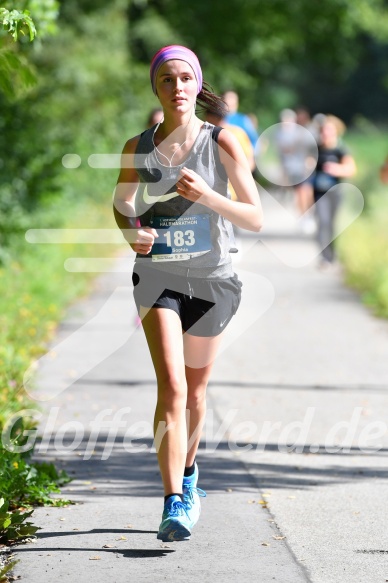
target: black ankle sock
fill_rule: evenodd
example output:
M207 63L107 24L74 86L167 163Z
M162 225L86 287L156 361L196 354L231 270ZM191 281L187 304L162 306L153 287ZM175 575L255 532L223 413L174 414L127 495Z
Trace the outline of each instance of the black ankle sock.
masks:
M166 503L169 497L170 498L172 496L179 496L181 499L183 503L183 494L181 493L172 493L170 494L169 494L165 496L164 497L164 502Z
M191 466L187 467L185 467L184 474L185 477L188 477L194 474L195 468L195 459L193 463Z

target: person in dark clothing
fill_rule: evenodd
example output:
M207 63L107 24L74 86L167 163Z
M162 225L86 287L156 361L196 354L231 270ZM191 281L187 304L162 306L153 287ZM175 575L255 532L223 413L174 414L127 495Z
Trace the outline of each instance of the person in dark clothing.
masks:
M356 171L355 161L344 146L339 143L339 130L334 116L324 116L320 125L319 132L318 157L314 180L314 196L317 225L317 238L321 251L321 267L325 268L334 262L335 258L334 240L334 223L341 201L341 190L338 186L342 178L352 177Z

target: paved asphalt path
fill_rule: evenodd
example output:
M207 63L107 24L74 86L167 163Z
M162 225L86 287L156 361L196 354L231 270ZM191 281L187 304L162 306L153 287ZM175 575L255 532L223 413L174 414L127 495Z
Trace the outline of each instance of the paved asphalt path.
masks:
M133 257L128 254L113 265L112 272L98 276L93 293L73 306L59 329L50 353L39 363L37 385L29 387L43 413L40 424L43 440L37 448L36 458L53 460L74 478L61 493L75 503L63 508L39 508L34 511L34 521L42 527L35 541L16 548L19 561L14 573L30 583L189 581L230 583L247 582L381 583L388 580L388 438L388 323L374 317L360 302L356 294L343 286L341 273L320 271L314 259L296 268L294 259L315 254L314 239L300 235L295 227L282 223L269 207L262 235L240 234L240 255L235 267L245 285L241 308L227 334L209 387L207 421L199 453L200 486L208 493L202 504L202 516L189 542L162 543L155 538L162 513L162 490L152 438L151 426L155 401L154 374L141 327L136 329L129 274Z

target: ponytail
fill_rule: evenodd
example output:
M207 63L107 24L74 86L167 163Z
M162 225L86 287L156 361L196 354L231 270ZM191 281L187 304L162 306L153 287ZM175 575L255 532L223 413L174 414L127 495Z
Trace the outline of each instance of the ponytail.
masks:
M197 96L197 106L199 106L198 112L208 111L216 114L223 118L228 114L228 107L224 100L221 97L214 93L213 89L210 85L203 81L202 89Z

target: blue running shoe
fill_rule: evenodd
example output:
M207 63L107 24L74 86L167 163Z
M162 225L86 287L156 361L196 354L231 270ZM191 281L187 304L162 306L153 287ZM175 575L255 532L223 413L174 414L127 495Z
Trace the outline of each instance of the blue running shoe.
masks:
M183 497L186 508L186 512L189 519L189 524L190 530L197 522L201 512L201 508L200 497L206 497L206 492L197 487L199 473L197 464L195 461L195 469L193 474L187 477L183 476Z
M191 534L186 506L179 496L175 495L168 498L164 506L164 510L162 515L162 519L157 536L157 538L165 542L188 540Z

